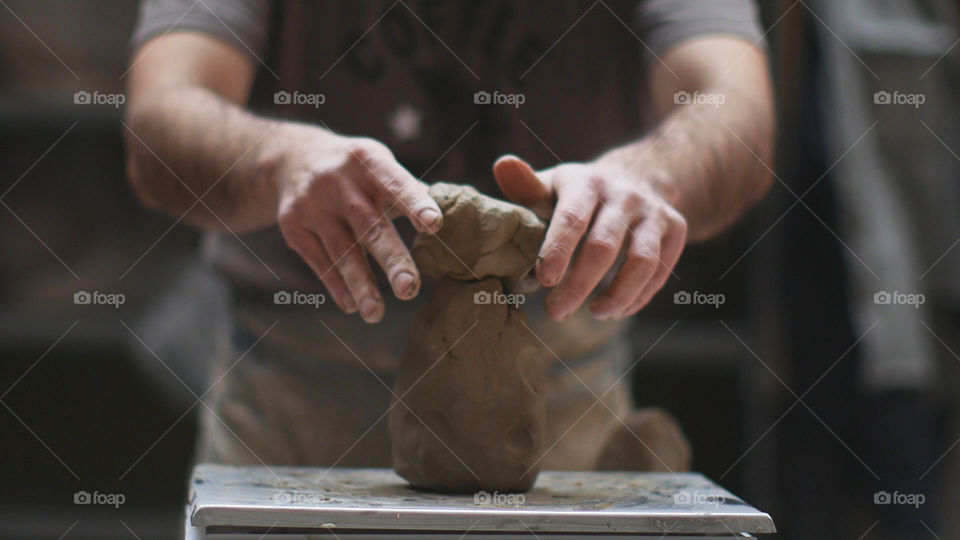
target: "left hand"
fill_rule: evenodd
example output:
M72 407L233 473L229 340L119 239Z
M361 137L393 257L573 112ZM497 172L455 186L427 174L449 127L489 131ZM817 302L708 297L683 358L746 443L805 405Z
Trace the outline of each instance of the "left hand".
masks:
M519 157L507 155L498 159L494 166L494 175L501 189L510 200L529 207L544 219L550 219L536 268L538 280L546 287L556 286L546 300L546 313L555 320L563 320L576 311L594 290L623 251L626 256L611 285L590 302L590 312L599 320L620 319L634 314L646 305L668 279L685 245L687 233L686 220L642 174L631 172L613 160L563 164L536 172ZM578 255L571 265L571 258L579 245Z

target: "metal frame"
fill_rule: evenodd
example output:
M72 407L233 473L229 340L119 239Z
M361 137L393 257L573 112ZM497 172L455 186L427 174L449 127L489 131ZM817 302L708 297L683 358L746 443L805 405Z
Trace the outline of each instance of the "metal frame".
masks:
M346 537L356 539L417 536L440 540L469 536L479 538L527 538L576 539L609 537L634 538L747 538L776 531L771 518L699 474L542 471L534 489L524 494L485 493L453 495L417 491L389 469L331 469L288 467L245 467L199 464L193 472L185 531L188 539L270 537Z

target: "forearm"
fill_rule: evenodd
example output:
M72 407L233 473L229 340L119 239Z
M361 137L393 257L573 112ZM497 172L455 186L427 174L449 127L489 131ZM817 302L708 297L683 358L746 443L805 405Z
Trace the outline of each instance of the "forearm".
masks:
M136 193L146 205L202 228L213 229L229 229L239 233L270 225L276 221L278 194L266 164L277 132L288 129L287 125L258 117L212 92L198 86L184 86L155 89L137 97L128 110L126 139L127 143L129 177Z
M770 184L770 173L765 164L771 161L774 126L772 104L754 90L717 86L700 92L723 97L723 104L698 103L676 106L652 132L639 141L613 150L601 157L629 168L630 173L653 183L658 190L688 221L688 239L695 241L712 237L732 223L765 194Z

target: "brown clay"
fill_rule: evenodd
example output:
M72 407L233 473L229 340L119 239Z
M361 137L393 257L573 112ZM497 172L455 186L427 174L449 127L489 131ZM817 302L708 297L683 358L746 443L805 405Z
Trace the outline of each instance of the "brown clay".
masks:
M666 411L656 408L633 410L620 421L613 422L603 445L603 449L595 462L594 470L619 470L679 472L689 470L691 463L691 448L675 418Z
M503 294L499 278L488 278L478 282L460 282L448 278L443 280L413 321L409 341L395 385L395 392L401 401L393 406L389 419L395 471L416 486L444 492L507 491L527 490L532 486L539 470L536 461L541 457L545 430L544 357L535 339L524 325L526 319L521 309L503 304L474 304L474 294Z
M445 492L525 491L535 483L546 438L545 351L527 327L522 307L494 301L496 295L512 294L535 279L529 278L546 226L528 209L481 195L473 187L436 183L429 191L444 212L444 226L437 236L419 235L411 251L423 275L444 278L412 320L407 345L396 380L389 424L394 470L416 487ZM599 442L602 448L592 467L597 470L683 471L690 467L691 449L674 417L659 409L640 409L610 423Z
M472 186L438 183L431 186L429 192L444 213L444 225L437 235L419 235L413 244L412 253L422 274L433 277L450 277L461 280L475 280L490 276L501 276L513 281L530 274L545 233L545 225L532 211L520 206L480 194Z
M437 236L420 235L414 243L413 255L423 274L444 278L414 317L394 390L396 395L389 419L394 470L417 487L445 492L522 491L531 488L538 474L545 436L545 355L537 339L525 325L526 319L521 307L501 302L511 291L504 289L504 280L517 280L531 269L544 234L544 224L527 209L481 195L470 187L436 183L429 191L444 212L444 226Z

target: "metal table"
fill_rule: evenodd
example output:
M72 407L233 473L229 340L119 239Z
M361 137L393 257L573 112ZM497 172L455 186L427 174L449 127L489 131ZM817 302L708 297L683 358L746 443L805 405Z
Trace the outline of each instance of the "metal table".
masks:
M592 538L663 538L668 539L751 538L776 531L771 518L699 474L545 471L541 473L534 488L525 494L479 492L471 495L447 495L414 490L390 469L370 469L271 467L240 467L200 463L194 470L187 509L186 536L188 540L347 538L354 540L381 538L451 540L466 537L503 540L519 539L580 540Z

